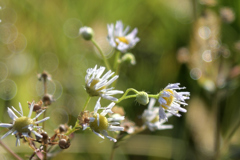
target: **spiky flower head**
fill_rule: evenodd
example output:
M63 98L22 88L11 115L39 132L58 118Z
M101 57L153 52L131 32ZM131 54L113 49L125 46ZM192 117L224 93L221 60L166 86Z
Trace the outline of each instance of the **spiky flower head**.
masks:
M157 99L151 98L148 106L148 109L145 109L142 115L142 119L144 123L144 125L148 127L151 131L159 130L170 129L174 127L171 125L164 125L162 124L166 122L166 120L160 120L159 122L159 107L154 107L156 100ZM168 113L166 115L167 117L171 117L172 115Z
M115 27L114 24L108 24L107 26L108 30L108 34L107 39L109 41L110 45L123 53L127 52L127 51L135 46L138 41L139 43L140 39L137 37L136 36L138 31L137 28L133 29L133 31L128 34L127 34L130 28L128 25L124 31L124 27L122 21L117 21Z
M41 120L37 121L35 121L45 110L42 111L38 114L32 119L31 117L33 110L34 106L34 102L32 102L29 113L27 117L23 115L23 112L22 107L20 103L19 104L20 111L17 111L13 106L11 110L8 106L8 108L7 113L8 111L9 116L13 121L13 122L9 124L5 123L0 123L0 127L3 127L11 129L5 134L0 138L2 139L11 134L17 136L16 145L19 144L20 146L20 138L21 136L30 137L30 132L34 133L37 137L42 138L42 135L35 131L34 128L41 128L41 126L35 126L35 125L45 121L51 117L47 117ZM14 110L19 116L19 117L12 111Z
M93 111L91 118L90 116L90 122L87 127L86 127L82 129L84 130L88 127L90 127L95 134L104 139L104 137L106 137L112 141L116 142L118 141L114 138L109 136L107 132L108 131L123 131L124 129L125 128L118 126L114 126L116 125L120 125L120 121L124 120L124 116L112 117L108 118L105 116L109 113L110 114L114 113L112 112L112 108L115 104L114 102L110 103L107 107L101 107L100 101L101 99L101 97L100 97L97 102L94 109L94 113ZM97 112L100 110L102 110L101 114Z
M122 92L124 91L116 90L112 90L114 89L113 87L109 88L106 88L115 81L115 80L120 76L116 75L114 77L111 76L115 73L110 70L104 75L102 76L103 73L105 69L106 68L101 66L98 70L97 68L97 64L94 68L89 68L85 77L85 86L87 93L91 96L99 96L112 101L116 101L119 100L111 95L120 94L124 93ZM111 77L112 77L109 81L108 79Z
M182 105L184 106L189 105L184 101L187 99L189 99L190 93L191 92L177 92L176 90L186 89L184 88L186 87L179 87L180 83L173 83L175 84L170 84L165 87L160 93L160 95L158 99L159 104L160 102L159 113L159 119L162 120L166 120L168 119L166 114L165 111L166 111L178 117L180 117L179 111L184 113L188 111L180 106Z

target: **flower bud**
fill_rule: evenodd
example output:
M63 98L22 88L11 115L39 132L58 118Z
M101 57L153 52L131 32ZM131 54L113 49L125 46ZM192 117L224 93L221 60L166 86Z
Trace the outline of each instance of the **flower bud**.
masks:
M123 57L122 55L121 61L124 62L129 63L127 64L135 65L136 64L136 60L134 55L131 53L126 53L126 55L125 53Z
M139 92L136 97L136 101L140 104L145 105L149 103L149 98L147 93L143 91L141 92Z
M93 36L94 33L93 32L92 28L84 26L85 27L81 27L79 31L80 31L80 33L85 40L91 40Z

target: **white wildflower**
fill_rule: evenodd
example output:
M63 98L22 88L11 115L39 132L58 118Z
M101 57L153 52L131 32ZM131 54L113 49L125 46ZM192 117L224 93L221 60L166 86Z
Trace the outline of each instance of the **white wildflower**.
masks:
M186 87L179 87L180 83L173 83L175 84L170 84L165 87L160 93L160 95L158 101L160 103L159 112L159 118L165 120L167 120L168 119L166 114L165 111L165 110L174 115L180 117L179 111L182 112L187 112L187 110L183 108L181 108L181 105L185 105L183 106L189 105L184 101L187 99L189 99L190 93L191 92L177 92L176 90L186 89L184 88Z
M97 64L94 68L90 68L87 70L87 74L85 77L85 85L87 93L91 96L99 96L112 101L116 101L119 100L111 95L120 94L124 93L122 92L124 91L116 90L112 90L114 89L113 87L109 88L106 88L115 81L115 80L120 76L116 75L114 77L111 76L115 73L110 70L104 75L102 76L103 73L105 69L105 67L99 67L101 68L97 69ZM109 81L108 79L111 77L112 77Z
M138 31L137 28L133 29L133 30L131 33L127 34L130 28L128 25L124 31L124 27L122 21L117 21L115 27L114 24L108 24L107 26L108 30L108 34L107 38L111 46L115 48L124 53L128 50L132 48L136 45L136 43L140 41L141 40L137 37L136 36Z
M170 129L174 127L171 125L164 125L162 124L166 122L166 120L160 120L159 122L159 116L158 111L159 113L159 107L154 107L156 100L157 99L151 98L148 106L148 109L144 110L143 115L142 113L142 117L144 124L145 125L152 131L159 130ZM171 117L172 115L168 113L166 115L167 117Z
M28 116L23 116L23 112L22 107L20 103L19 104L20 111L17 111L13 106L11 110L8 106L8 111L9 116L13 121L13 122L9 124L5 123L0 123L0 127L3 127L11 129L5 134L0 138L2 139L11 134L16 136L17 138L16 143L16 147L18 143L20 146L20 138L21 136L30 137L29 135L30 132L34 133L37 137L42 138L42 135L35 131L34 128L41 128L41 126L35 126L35 125L45 121L51 117L47 117L41 120L37 121L35 121L45 110L42 111L38 114L32 119L31 117L34 105L34 102L32 102ZM17 116L13 111L14 110L20 117Z

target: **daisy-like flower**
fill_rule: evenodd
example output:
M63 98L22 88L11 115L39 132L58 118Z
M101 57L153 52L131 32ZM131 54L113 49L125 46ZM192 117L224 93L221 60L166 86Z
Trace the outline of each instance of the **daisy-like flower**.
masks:
M127 34L130 28L128 25L124 31L124 27L122 21L117 21L115 27L114 24L108 24L107 26L108 30L108 34L107 38L111 46L115 48L124 53L128 50L132 48L136 45L136 43L140 41L141 40L137 37L136 36L138 31L137 28L133 29L133 30L131 33Z
M34 105L34 102L32 102L28 116L23 116L23 112L22 107L20 103L19 104L20 111L17 111L13 106L11 110L8 106L8 108L7 113L8 111L9 116L13 121L14 122L9 124L5 123L0 123L0 127L3 127L11 129L5 134L0 138L2 139L11 134L16 136L17 138L16 143L16 147L18 143L20 146L20 138L21 136L30 137L29 135L30 132L34 133L37 137L42 138L42 135L35 131L34 128L41 128L41 126L35 126L35 125L45 121L51 117L47 117L41 120L37 121L35 121L45 110L42 111L38 114L32 119L31 117ZM19 117L12 111L14 110L19 116Z
M168 119L166 114L165 111L166 110L170 113L178 117L180 117L179 111L182 112L187 112L187 110L183 108L181 108L181 105L185 105L183 106L189 105L184 101L187 99L189 99L190 93L191 92L177 92L176 90L186 89L184 88L186 87L179 87L180 83L173 83L175 84L170 84L165 87L160 93L160 95L158 99L159 104L160 102L159 113L159 118L165 120L167 120Z
M124 129L124 127L116 126L114 125L120 125L119 121L120 121L124 120L124 116L122 116L106 118L106 116L109 112L111 114L113 113L111 109L115 104L114 102L110 103L107 107L101 107L100 101L101 99L101 97L100 97L97 102L95 106L94 111L91 117L90 116L90 121L87 127L86 125L83 129L84 130L88 127L90 127L95 134L104 139L104 137L106 137L112 141L117 142L117 140L116 139L109 136L107 132L108 131L123 131ZM103 110L99 115L98 110Z
M174 127L171 125L164 125L162 124L166 122L166 120L160 120L159 122L159 107L154 107L156 100L157 99L151 98L148 106L148 109L144 110L143 114L142 115L142 119L144 123L144 125L148 127L151 131L159 130L170 129ZM167 117L171 117L173 115L169 113L166 114Z
M116 75L114 77L111 76L115 73L110 70L104 75L102 76L103 73L105 69L105 67L99 67L101 68L97 69L97 64L94 68L90 68L87 70L87 74L85 77L85 86L87 93L91 96L99 96L112 101L116 101L119 100L111 95L120 94L124 93L122 92L124 91L116 90L112 90L114 89L113 87L109 88L106 88L115 81L115 80L120 76ZM112 77L109 81L108 79L111 77Z

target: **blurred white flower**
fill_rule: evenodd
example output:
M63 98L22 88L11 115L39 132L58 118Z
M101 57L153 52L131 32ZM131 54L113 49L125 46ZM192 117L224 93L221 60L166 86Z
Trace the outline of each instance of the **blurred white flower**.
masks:
M154 107L156 100L157 99L151 98L148 106L148 109L144 110L143 114L142 115L142 119L144 123L144 125L145 125L152 131L159 130L170 129L174 127L171 125L164 125L162 124L166 122L166 120L160 120L159 122L159 107ZM172 116L172 114L168 113L166 115L168 118Z
M82 129L84 130L88 127L90 127L95 134L104 139L104 137L106 137L112 141L117 142L117 140L116 139L109 136L107 132L108 131L123 131L124 129L124 127L116 126L113 125L120 125L119 121L120 121L124 120L124 116L120 116L108 118L104 117L109 113L111 114L113 113L111 109L115 104L114 102L110 103L107 107L101 107L100 101L101 99L101 97L100 97L97 102L95 106L93 114L90 118L90 123ZM99 115L98 110L103 110Z
M141 40L137 37L136 36L138 31L137 28L133 29L133 30L131 33L127 34L130 28L128 25L124 31L124 27L122 21L117 21L115 27L114 24L108 24L107 26L108 30L108 34L107 38L111 46L115 48L124 53L128 50L132 48L136 45L136 43L140 41Z
M37 121L35 121L45 110L42 111L38 114L32 120L31 117L34 105L34 102L32 102L28 116L29 117L23 116L23 112L22 107L20 103L19 104L20 111L17 111L13 106L11 110L8 106L8 111L9 116L13 121L13 122L9 124L5 123L0 123L0 127L3 127L11 129L5 134L0 138L2 139L11 134L16 136L17 138L16 143L16 147L18 143L20 146L20 140L21 136L30 137L30 132L34 133L37 137L42 138L42 135L35 131L34 128L41 128L41 126L34 126L49 119L51 117L47 117L41 120ZM21 116L19 117L13 112L13 111L13 110Z
M112 90L114 89L113 87L109 88L106 88L115 81L115 80L120 76L116 75L114 77L111 76L115 73L110 70L104 75L102 76L103 73L105 69L105 67L99 67L101 68L97 69L97 64L94 68L90 68L87 70L87 74L85 77L85 86L87 93L91 96L99 96L112 101L116 101L119 100L111 95L120 94L124 93L122 92L124 91L116 90ZM112 77L109 81L108 79L111 77Z
M168 119L166 114L165 111L166 110L170 113L176 116L180 117L179 111L182 112L187 112L187 110L183 108L181 108L181 105L189 105L184 101L187 99L189 99L190 93L191 92L177 92L176 90L186 89L184 88L186 87L179 87L180 83L173 83L175 84L170 84L165 87L160 93L160 95L158 101L160 103L159 112L159 116L160 120L166 120Z

